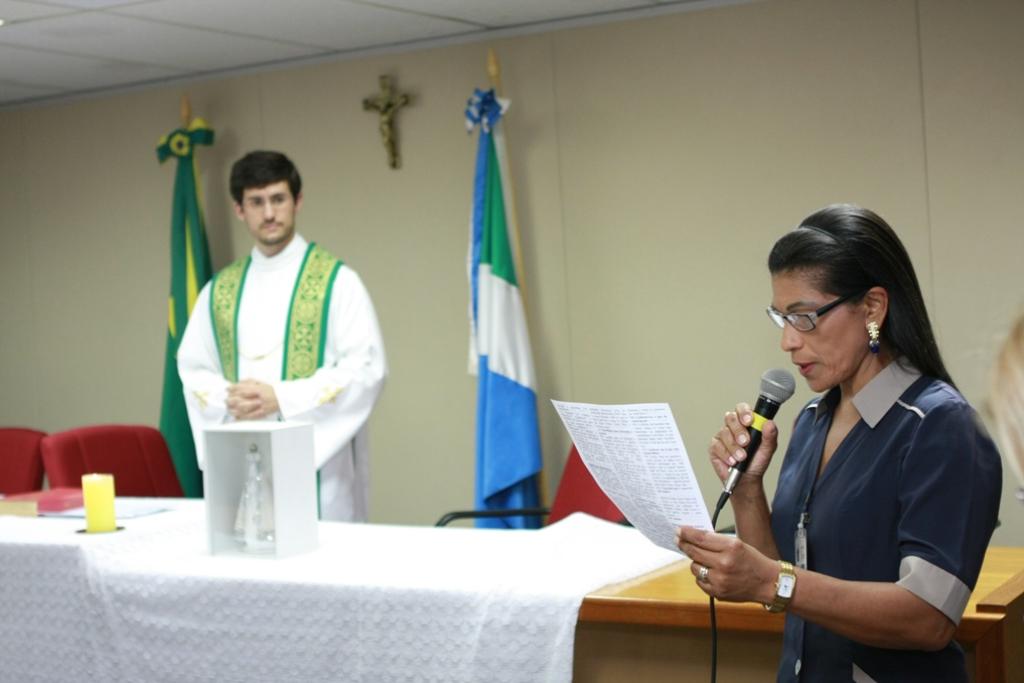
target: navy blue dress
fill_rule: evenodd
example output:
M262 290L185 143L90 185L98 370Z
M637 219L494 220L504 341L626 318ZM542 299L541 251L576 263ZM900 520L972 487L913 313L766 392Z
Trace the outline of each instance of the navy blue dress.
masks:
M799 415L780 472L771 515L772 532L782 559L794 562L796 531L800 515L807 512L808 569L844 580L890 582L903 586L958 623L977 579L988 543L996 524L1001 488L1001 463L997 449L971 407L953 387L892 362L852 399L861 417L836 450L819 479L816 475L839 392L838 387L808 404ZM955 641L939 652L881 649L860 644L787 613L778 681L967 682L963 651Z

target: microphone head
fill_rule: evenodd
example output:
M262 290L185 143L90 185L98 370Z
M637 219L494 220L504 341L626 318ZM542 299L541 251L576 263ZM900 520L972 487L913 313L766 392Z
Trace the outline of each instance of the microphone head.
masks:
M761 376L760 390L760 394L766 397L776 403L781 404L793 396L796 386L794 376L788 370L775 368L768 370Z

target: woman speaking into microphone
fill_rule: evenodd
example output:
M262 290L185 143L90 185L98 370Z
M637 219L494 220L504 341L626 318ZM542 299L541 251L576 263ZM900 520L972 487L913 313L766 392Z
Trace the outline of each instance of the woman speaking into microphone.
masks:
M781 346L812 390L820 395L801 409L779 471L776 493L769 507L762 480L776 450L778 430L771 420L761 425L762 439L732 493L738 538L681 527L677 545L693 560L691 568L704 592L724 601L759 601L769 610L787 612L778 681L967 682L963 651L952 638L977 578L996 521L1001 487L999 452L944 367L909 255L891 227L874 212L851 205L832 205L813 214L776 242L768 259L773 294L767 315L781 330ZM752 410L742 402L729 412L709 448L711 463L724 482L735 464L747 458Z

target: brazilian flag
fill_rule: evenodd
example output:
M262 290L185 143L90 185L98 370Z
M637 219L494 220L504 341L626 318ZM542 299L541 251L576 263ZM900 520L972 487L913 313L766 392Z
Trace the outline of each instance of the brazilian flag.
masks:
M167 341L160 429L169 447L181 487L187 497L202 497L202 478L198 467L194 444L177 367L176 356L185 328L199 292L212 275L212 271L205 231L194 151L197 145L211 145L215 134L201 118L194 118L188 127L175 130L162 138L157 149L158 158L161 163L171 157L176 158L177 166L173 194L171 225L171 276Z

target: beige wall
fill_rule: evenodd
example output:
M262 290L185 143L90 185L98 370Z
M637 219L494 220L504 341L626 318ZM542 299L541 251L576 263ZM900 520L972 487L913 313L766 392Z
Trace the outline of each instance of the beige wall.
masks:
M972 403L982 405L991 350L1024 300L1017 265L1024 243L1018 198L1024 157L1024 46L1015 37L1024 21L1024 6L1017 0L964 3L959 0L770 1L472 44L288 69L0 113L0 229L5 247L0 253L0 422L56 430L95 421L158 422L168 279L168 221L173 169L155 162L156 138L174 127L182 91L217 131L217 145L200 153L213 262L219 267L248 248L247 234L231 215L225 176L232 160L251 147L281 148L296 160L307 184L299 228L340 255L364 277L379 312L392 373L373 421L373 521L429 524L444 510L468 506L472 501L474 382L466 373L465 243L475 140L462 129L461 110L472 88L483 83L486 47L497 48L512 105L507 126L524 237L528 300L538 372L543 442L553 485L569 443L547 402L551 398L603 402L670 401L710 502L717 486L702 453L724 410L739 400L752 400L762 370L789 364L762 310L770 297L764 259L773 240L821 204L847 200L875 208L898 229L914 258L950 369ZM374 120L359 104L386 71L417 99L400 117L403 169L388 170ZM1024 544L1024 511L1013 500L1007 482L998 544ZM781 415L785 425L809 394L804 387Z

